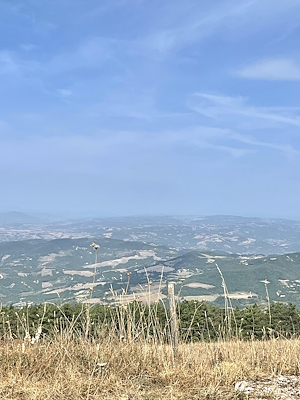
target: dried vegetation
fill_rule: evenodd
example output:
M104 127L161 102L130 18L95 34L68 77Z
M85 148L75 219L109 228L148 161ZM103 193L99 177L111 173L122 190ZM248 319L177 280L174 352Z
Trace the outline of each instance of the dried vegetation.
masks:
M165 308L165 325L161 324L158 315L158 305L151 308L149 299L148 313L144 313L144 306L139 303L124 305L122 301L116 301L109 325L106 319L98 320L92 319L91 305L83 306L79 316L66 316L60 307L60 318L54 315L52 333L48 329L46 335L43 327L47 310L45 305L44 312L34 330L28 316L18 317L17 335L13 333L10 322L3 313L3 335L0 344L0 398L18 400L75 400L104 400L108 399L125 400L147 400L170 399L176 400L257 398L254 393L248 394L235 388L238 381L262 382L271 377L300 375L300 340L294 335L288 339L281 335L264 335L260 341L253 338L245 341L241 335L233 333L231 321L235 318L227 293L225 282L223 282L225 302L225 320L228 326L222 325L217 340L201 340L196 343L188 339L190 331L186 331L186 340L183 336L177 350L171 347L168 312ZM275 393L268 392L264 398L278 399ZM78 320L82 321L82 327L78 329ZM150 297L151 281L147 288ZM140 308L136 314L135 306Z
M232 340L228 342L181 344L175 357L169 345L119 340L113 335L97 341L87 341L83 338L73 339L63 335L53 340L43 340L32 344L28 341L11 340L1 343L0 354L0 395L2 399L145 399L232 399L242 395L234 390L236 381L245 380L257 381L270 376L298 375L300 368L300 340L239 341Z

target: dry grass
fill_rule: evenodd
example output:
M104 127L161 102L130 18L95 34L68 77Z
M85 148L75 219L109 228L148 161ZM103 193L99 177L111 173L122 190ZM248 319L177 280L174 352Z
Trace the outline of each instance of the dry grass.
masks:
M266 377L284 375L300 375L300 339L276 339L257 341L244 341L239 339L223 340L217 342L181 343L175 355L170 344L170 334L168 314L165 307L167 323L165 329L159 324L157 305L151 308L149 299L149 313L145 316L143 306L139 303L134 303L129 307L123 304L123 298L127 295L131 273L127 273L128 279L126 290L119 297L112 292L116 303L114 318L110 326L105 321L98 325L98 339L91 338L93 322L90 317L90 305L82 309L81 316L86 316L82 331L76 330L74 318L61 320L53 326L53 335L41 338L46 307L38 325L36 335L32 338L29 334L30 320L19 318L19 322L26 334L14 339L10 327L10 323L3 318L5 333L0 343L0 398L14 400L70 400L79 399L94 400L98 399L137 400L180 399L184 400L209 399L241 399L242 395L234 390L235 383L240 380L259 380ZM231 303L225 282L220 271L223 282L226 320L230 328L231 313ZM144 294L150 299L152 282L148 280L147 289ZM140 316L137 321L135 316L136 306ZM92 300L93 288L89 299Z
M88 342L84 339L72 339L61 336L52 341L46 340L33 344L13 340L0 343L0 395L1 399L133 399L231 399L238 398L234 391L235 382L242 379L257 379L268 376L299 374L300 364L300 340L242 341L235 341L212 343L181 344L177 356L174 360L172 349L167 345L146 343L139 341L127 343L112 336L107 337L98 342Z

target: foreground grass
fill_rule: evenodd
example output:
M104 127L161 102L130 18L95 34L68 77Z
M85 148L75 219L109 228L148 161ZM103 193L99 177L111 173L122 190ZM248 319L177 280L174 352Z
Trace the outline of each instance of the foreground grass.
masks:
M163 344L154 344L142 342L137 339L130 342L121 341L112 335L98 341L88 342L83 338L72 338L61 335L54 340L46 339L33 344L28 341L11 340L0 342L0 398L5 399L108 399L186 399L231 399L238 398L234 390L235 382L242 379L258 379L272 375L299 375L300 367L300 339L281 339L261 341L245 341L237 340L208 343L203 342L197 343L181 344L175 358L170 346Z

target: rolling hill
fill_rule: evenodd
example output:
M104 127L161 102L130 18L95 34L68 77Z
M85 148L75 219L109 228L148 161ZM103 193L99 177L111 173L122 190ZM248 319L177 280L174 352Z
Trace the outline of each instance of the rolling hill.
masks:
M300 253L291 253L280 255L229 254L225 252L190 250L181 249L137 241L120 240L100 237L89 238L45 240L41 239L7 242L0 243L0 296L5 304L12 303L21 306L29 302L59 301L94 302L111 302L115 300L111 292L113 288L114 296L118 296L128 287L127 293L131 296L121 301L129 301L138 296L142 301L150 294L153 301L157 299L158 290L162 292L162 299L166 294L166 282L171 281L175 282L181 299L204 299L219 305L224 304L222 281L217 265L223 273L232 305L244 306L255 302L266 303L266 283L271 301L292 302L300 306ZM95 284L93 285L95 266L95 254L91 246L93 240L100 244L96 269ZM90 289L94 285L92 299L90 301Z

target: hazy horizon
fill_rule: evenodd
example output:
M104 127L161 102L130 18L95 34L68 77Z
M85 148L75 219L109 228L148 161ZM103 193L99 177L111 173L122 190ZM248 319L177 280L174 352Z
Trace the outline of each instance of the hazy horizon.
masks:
M89 212L69 213L68 211L64 212L57 213L45 212L36 212L32 210L25 210L21 211L17 210L8 210L10 211L0 209L0 215L7 215L16 213L30 216L42 219L42 221L48 219L49 221L53 220L54 221L72 220L97 219L140 218L199 218L222 217L248 218L269 219L284 219L294 221L300 220L300 216L283 215L261 214L254 215L248 214L245 215L231 214L160 214L104 214Z

